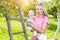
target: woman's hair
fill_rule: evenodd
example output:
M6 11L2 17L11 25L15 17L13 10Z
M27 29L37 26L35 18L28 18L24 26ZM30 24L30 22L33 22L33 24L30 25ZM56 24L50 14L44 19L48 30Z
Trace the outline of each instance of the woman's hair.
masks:
M40 3L36 6L41 6L41 7L43 11L44 16L48 16L48 15L45 5L42 3Z

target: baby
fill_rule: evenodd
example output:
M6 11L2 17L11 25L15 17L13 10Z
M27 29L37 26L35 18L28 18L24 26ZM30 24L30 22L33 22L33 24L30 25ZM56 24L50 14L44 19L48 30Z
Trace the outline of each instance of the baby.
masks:
M30 10L28 16L27 22L30 22L34 24L33 18L35 15L34 16L34 11L32 10ZM31 26L28 26L28 29L29 31L34 30L34 28L33 30ZM35 31L33 31L33 36L36 36L37 32Z

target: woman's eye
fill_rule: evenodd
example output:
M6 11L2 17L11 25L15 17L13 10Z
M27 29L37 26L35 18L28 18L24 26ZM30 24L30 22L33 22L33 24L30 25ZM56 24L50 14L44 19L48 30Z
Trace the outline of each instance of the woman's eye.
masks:
M41 9L35 9L38 10L43 10Z
M40 9L35 9L38 10Z
M38 9L41 10L43 9Z

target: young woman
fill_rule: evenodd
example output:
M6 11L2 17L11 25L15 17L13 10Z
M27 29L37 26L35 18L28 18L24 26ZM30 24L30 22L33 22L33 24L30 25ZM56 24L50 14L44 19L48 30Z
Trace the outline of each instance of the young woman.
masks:
M37 5L36 8L36 16L32 19L34 19L34 23L36 24L30 23L26 23L29 25L38 32L36 33L40 35L38 35L38 40L47 40L46 35L46 29L47 29L49 25L49 21L47 13L45 8L43 4L44 3L41 3ZM32 40L34 40L33 38Z

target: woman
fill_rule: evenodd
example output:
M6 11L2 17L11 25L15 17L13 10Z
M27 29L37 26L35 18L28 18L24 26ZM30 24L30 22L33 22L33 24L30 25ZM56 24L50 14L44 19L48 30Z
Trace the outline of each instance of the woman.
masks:
M45 40L46 39L47 40L45 32L46 33L46 30L48 27L49 26L49 20L48 19L47 13L45 8L44 5L41 3L36 6L36 16L33 18L34 19L34 22L35 24L32 23L26 23L38 32L39 36L38 36L38 40ZM41 35L43 35L41 36ZM45 35L45 36L44 36ZM42 38L41 38L42 37ZM44 39L45 38L45 39Z

